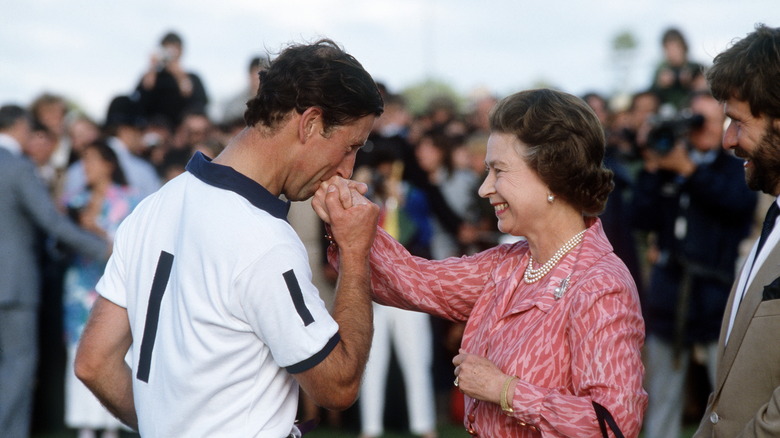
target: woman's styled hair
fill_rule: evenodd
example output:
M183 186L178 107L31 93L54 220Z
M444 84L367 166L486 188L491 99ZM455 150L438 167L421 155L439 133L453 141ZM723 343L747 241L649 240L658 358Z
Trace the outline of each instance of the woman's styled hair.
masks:
M538 89L523 91L506 97L495 106L490 117L490 131L513 135L528 148L521 156L556 196L565 200L588 216L596 216L605 208L608 196L614 187L612 171L604 167L605 141L604 130L595 113L583 100L573 95L550 89Z

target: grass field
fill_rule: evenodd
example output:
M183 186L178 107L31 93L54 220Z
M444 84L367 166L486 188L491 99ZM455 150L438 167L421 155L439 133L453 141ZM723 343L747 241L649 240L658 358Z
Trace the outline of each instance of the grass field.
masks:
M358 436L358 431L347 431L323 426L317 428L306 435L306 438L353 438ZM468 433L461 427L457 425L445 425L438 428L439 438L469 438ZM34 434L30 438L76 438L76 432L71 430L59 430L58 431L42 432ZM381 438L413 438L415 435L398 431L388 431ZM120 438L138 438L140 435L128 433L122 433Z
M347 431L324 426L316 429L306 435L306 438L354 438L358 436L357 431ZM468 434L460 425L443 425L438 428L439 438L469 438ZM77 434L73 431L69 431L64 430L38 434L34 434L31 438L75 438ZM414 438L415 435L398 431L388 431L380 438ZM692 437L695 430L695 426L691 425L686 427L680 438L688 438ZM121 438L138 438L136 434L123 433Z

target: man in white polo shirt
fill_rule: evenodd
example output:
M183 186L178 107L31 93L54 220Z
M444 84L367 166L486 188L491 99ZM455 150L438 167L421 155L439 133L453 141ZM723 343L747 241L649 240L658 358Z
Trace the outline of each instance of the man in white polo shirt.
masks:
M213 161L198 153L189 163L186 172L143 201L119 228L107 269L96 290L100 293L83 336L76 360L76 373L114 414L145 437L284 437L301 435L294 425L299 386L319 404L330 409L345 409L355 401L370 346L372 325L368 257L379 210L353 190L354 206L345 211L345 225L331 230L343 260L331 318L312 283L306 249L286 220L289 205L278 196L297 202L311 197L321 182L333 176L350 176L357 151L365 142L375 119L383 110L382 99L372 78L355 59L327 39L313 44L292 46L283 51L261 75L261 88L247 106L245 127ZM329 202L340 202L337 191L328 195ZM123 360L131 346L130 367Z

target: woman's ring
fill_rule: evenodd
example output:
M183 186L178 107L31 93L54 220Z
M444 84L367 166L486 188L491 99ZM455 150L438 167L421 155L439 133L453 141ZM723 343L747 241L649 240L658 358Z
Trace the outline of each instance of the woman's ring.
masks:
M457 375L453 383L455 387L458 387L459 386L459 382L458 377Z

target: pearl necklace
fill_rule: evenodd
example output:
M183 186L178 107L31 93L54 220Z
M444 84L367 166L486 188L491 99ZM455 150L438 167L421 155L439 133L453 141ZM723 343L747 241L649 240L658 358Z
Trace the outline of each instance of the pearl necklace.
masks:
M538 269L533 269L533 256L529 254L529 259L527 267L524 274L524 280L526 284L532 284L539 280L549 273L552 269L559 261L565 255L582 241L582 237L586 230L585 229L575 235L559 249L555 253L551 258Z

